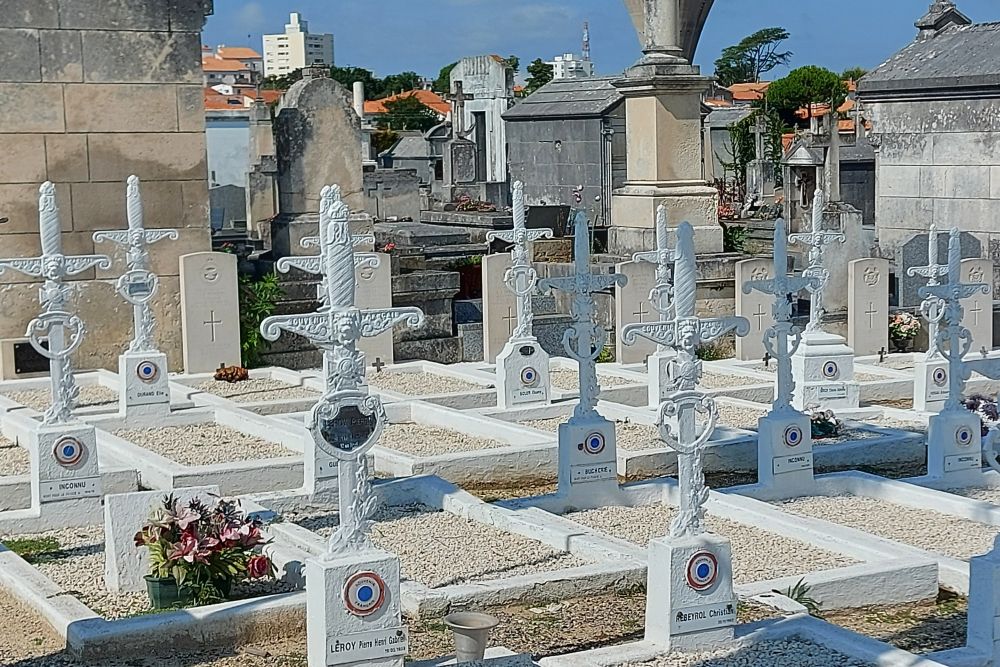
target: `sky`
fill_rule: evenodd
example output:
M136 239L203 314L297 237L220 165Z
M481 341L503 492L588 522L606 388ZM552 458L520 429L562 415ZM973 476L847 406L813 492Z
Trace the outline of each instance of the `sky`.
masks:
M290 11L299 11L310 24L310 31L334 33L336 65L368 68L381 76L411 70L435 78L441 67L464 56L492 53L519 56L523 66L538 57L549 61L557 54L580 51L583 21L590 21L592 56L599 74L619 73L639 57L638 40L622 0L215 0L215 14L207 22L203 40L210 45L249 45L261 51L261 34L283 31ZM713 72L713 64L723 48L764 27L784 26L792 35L783 48L794 52L792 67L814 64L838 71L855 66L873 68L916 37L913 22L923 14L932 0L851 0L790 2L786 0L716 0L694 60L706 74ZM958 7L975 22L1000 21L998 0L957 0ZM778 77L788 70L776 70Z

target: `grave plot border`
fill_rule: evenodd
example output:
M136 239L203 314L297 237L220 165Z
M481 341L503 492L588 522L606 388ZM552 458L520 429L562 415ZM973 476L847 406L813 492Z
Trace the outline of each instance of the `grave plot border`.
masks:
M396 363L385 367L381 373L427 373L472 384L484 385L482 391L465 391L417 396L399 393L369 385L370 391L379 395L384 403L420 400L424 402L460 410L465 410L496 406L496 386L488 386L493 380L473 371L468 363L449 365L420 360ZM322 385L322 371L305 371L304 373L317 380ZM374 372L369 369L366 374L371 378Z
M260 639L261 627L281 628L280 632L272 632L271 637L288 636L305 633L305 590L300 567L304 554L277 541L263 547L284 579L300 589L293 592L107 621L6 547L0 541L0 586L40 615L67 644L67 648L74 656L87 661L99 661L134 655L135 647L141 645L147 653L167 655L183 647L197 648L223 643L237 643Z
M763 642L793 639L807 640L843 655L882 667L897 667L902 664L911 667L947 667L942 663L898 649L888 644L802 613L798 613L781 619L773 619L737 626L732 648L744 647ZM629 644L601 648L558 656L543 658L538 662L541 667L615 667L627 662L644 662L664 655L663 647L650 642L643 641Z
M102 457L111 462L132 468L138 472L140 482L144 488L168 491L174 488L218 485L225 496L260 492L301 488L303 484L303 459L304 443L309 436L304 427L229 406L208 406L173 414L161 423L164 427L204 423L216 423L282 446L300 455L294 456L195 466L181 464L115 435L110 431L128 427L114 419L89 420L97 427L98 444Z
M0 476L0 527L6 519L40 517L38 514L31 514L31 484L32 476L30 472L19 475ZM119 493L127 493L138 489L137 473L130 466L114 463L109 459L101 457L99 462L102 490L102 494ZM0 415L0 428L7 439L16 442L28 440L39 423L26 412L18 410ZM18 511L18 515L8 514Z
M292 413L309 410L317 401L324 389L314 375L279 367L269 367L249 370L249 379L266 379L286 383L292 388L301 388L317 392L316 398L283 399L250 401L237 401L197 388L202 383L214 379L214 373L206 373L175 375L170 378L172 394L179 394L184 396L197 406L213 407L218 406L242 409L264 416Z
M376 482L373 487L382 502L391 505L422 504L538 541L548 546L590 561L587 565L566 569L449 586L433 589L412 580L403 581L401 589L402 609L411 618L438 618L453 609L499 605L517 602L540 602L560 597L598 594L622 587L638 585L645 582L645 565L635 558L635 550L628 545L559 519L554 521L543 513L515 511L486 503L443 479L431 475ZM270 526L281 541L313 556L325 553L328 540L307 529L289 522L280 522ZM266 497L257 495L243 504L251 511L258 509L282 512L283 499L274 493Z
M740 596L749 597L788 588L803 580L811 587L811 596L820 601L826 609L850 608L875 604L893 604L916 601L936 597L938 590L938 572L935 560L924 553L900 554L895 543L859 544L831 535L826 530L775 522L775 518L788 516L770 504L744 497L736 501L728 494L711 491L706 508L710 514L854 558L859 564L765 581L736 585L735 590ZM554 494L499 502L497 506L521 512L535 521L540 517L556 517L564 525L576 526L578 531L602 536L645 564L646 549L574 522L561 516L572 509ZM622 485L622 506L665 504L677 507L679 503L677 481L670 477ZM748 501L747 508L740 503Z
M800 535L800 539L819 545L813 538L818 533L862 552L870 551L890 556L931 560L937 563L939 584L943 587L961 595L969 595L969 565L967 561L932 552L908 544L887 539L845 525L791 513L765 501L773 496L755 485L750 485L714 492L709 504L718 503L732 513L751 513L785 530ZM857 471L850 471L816 476L813 496L850 495L877 499L918 509L928 510L988 525L1000 526L1000 506L960 496L920 485L922 477L905 480L893 480Z

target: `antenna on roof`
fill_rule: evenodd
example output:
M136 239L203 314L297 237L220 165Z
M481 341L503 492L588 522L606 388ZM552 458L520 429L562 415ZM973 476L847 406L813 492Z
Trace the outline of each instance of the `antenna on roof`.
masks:
M582 59L589 62L591 58L590 38L589 21L585 21L583 29L583 38Z

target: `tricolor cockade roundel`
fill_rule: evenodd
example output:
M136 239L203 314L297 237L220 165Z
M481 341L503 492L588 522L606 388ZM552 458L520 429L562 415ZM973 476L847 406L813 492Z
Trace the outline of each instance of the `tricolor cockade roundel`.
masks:
M839 369L838 364L832 361L827 361L823 366L823 375L828 379L833 379L839 376Z
M606 442L603 434L599 432L594 432L587 436L584 442L584 452L588 454L595 455L604 451Z
M798 425L789 425L784 432L784 443L789 447L793 448L798 446L802 443L803 437L803 431Z
M536 369L532 367L525 367L521 372L521 381L523 385L530 387L536 385L539 379L538 373Z
M86 452L85 446L82 442L75 438L68 436L58 440L54 447L53 453L56 460L62 467L72 467L79 463L82 459Z
M136 372L137 376L143 383L151 383L155 381L160 373L157 365L150 361L144 361L137 365Z
M348 579L345 585L343 596L345 606L351 614L361 617L369 616L377 612L385 603L386 586L384 581L376 572L364 571L355 574Z
M933 383L937 386L942 387L947 383L948 379L947 370L943 368L935 368L932 374L932 379Z
M713 553L706 551L702 551L693 555L688 562L687 569L687 581L690 587L696 591L703 591L708 589L715 583L718 573L718 561Z
M955 433L955 440L957 445L961 447L967 447L971 445L973 440L973 430L968 426L960 426Z

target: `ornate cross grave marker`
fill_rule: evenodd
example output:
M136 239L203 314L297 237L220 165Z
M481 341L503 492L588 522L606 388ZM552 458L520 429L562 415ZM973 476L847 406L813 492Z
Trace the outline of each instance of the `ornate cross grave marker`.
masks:
M917 292L922 299L936 298L943 314L938 321L935 345L939 354L948 365L932 377L930 381L948 385L948 395L941 412L929 419L928 440L928 476L954 478L978 475L982 464L981 422L979 416L963 407L961 402L965 382L970 376L973 368L989 377L1000 377L1000 364L995 360L979 360L969 363L962 361L972 347L972 335L962 324L964 313L961 300L978 293L990 293L989 284L961 284L961 257L960 230L952 229L948 245L947 284L922 287Z
M776 359L776 392L771 411L759 420L758 439L758 483L763 486L776 487L780 484L782 493L790 496L802 494L813 483L813 462L810 418L791 406L795 380L792 371L792 358L801 343L802 333L791 321L793 296L803 289L815 288L820 278L805 276L797 279L786 274L788 265L786 223L782 218L775 222L774 251L774 279L745 282L741 288L744 293L755 291L774 296L772 309L774 324L764 333L763 344L766 350L765 361Z
M356 348L359 338L375 336L401 322L413 327L422 325L423 313L417 308L359 310L355 305L355 260L349 226L349 211L336 189L327 186L321 194L321 259L326 293L320 311L310 314L274 316L261 323L261 332L268 340L276 340L283 330L307 337L324 350L326 391L306 419L313 437L306 449L306 487L315 496L320 495L320 482L338 472L340 526L330 539L327 555L306 563L310 586L307 598L307 638L309 663L319 665L350 664L401 665L407 650L406 630L401 621L398 557L375 548L368 535L377 501L372 491L366 453L377 442L387 417L378 397L370 394L363 382L365 372L364 355Z
M26 335L37 352L49 359L52 401L34 435L32 458L32 510L52 502L101 497L101 490L95 432L92 426L75 421L72 412L79 390L74 381L71 356L79 347L86 332L84 321L70 311L69 302L74 287L63 283L66 278L96 267L106 271L111 268L111 260L105 255L66 256L62 253L61 228L54 184L47 182L40 187L39 224L42 254L38 258L0 259L0 271L11 269L29 276L45 279L39 293L42 313L28 324ZM43 336L48 338L48 348L43 345Z
M793 404L796 409L804 410L815 406L834 409L858 407L860 391L853 374L854 352L845 343L843 337L824 331L822 327L824 293L830 274L824 263L825 248L832 243L845 242L846 236L841 233L823 231L822 226L825 199L822 191L816 191L813 206L811 232L790 235L789 240L793 243L801 243L810 247L808 267L803 271L803 276L818 279L807 288L811 292L810 318L800 344L793 357L793 373L795 377Z
M121 231L100 231L93 234L94 243L108 241L127 249L126 264L128 269L118 280L116 288L120 295L133 306L133 338L127 351L119 357L119 376L121 383L119 399L120 413L126 420L161 418L170 413L170 395L166 355L157 349L154 339L155 319L150 304L158 289L158 276L150 271L149 245L165 239L178 240L178 232L172 229L145 230L143 223L143 209L139 179L133 175L128 178L126 202L128 229ZM212 340L215 340L213 324Z
M498 407L506 409L516 405L545 404L549 402L550 385L549 378L549 356L538 343L532 332L532 296L537 293L538 277L531 261L530 243L541 238L552 238L553 234L549 229L526 229L526 220L523 183L517 181L512 185L514 229L510 231L492 231L487 233L487 241L498 239L514 244L511 250L511 265L504 277L504 282L516 298L517 324L502 351L497 355L496 366Z
M732 639L735 622L735 596L733 591L731 549L728 539L708 534L704 526L705 507L709 492L705 485L702 464L703 451L715 428L718 413L714 400L696 389L702 373L702 364L696 356L698 344L715 340L731 331L740 337L749 333L750 323L743 317L698 318L696 314L696 266L693 227L685 221L677 229L677 246L675 255L672 316L660 322L628 325L621 334L627 344L640 336L672 349L676 356L672 363L673 390L660 406L658 423L662 440L678 453L679 511L671 525L668 536L650 542L646 639L666 645L672 650L714 646ZM705 418L699 426L698 415Z
M939 352L937 331L944 314L944 304L940 298L929 293L920 303L920 311L928 326L928 351L922 355L915 355L913 396L914 400L914 409L922 411L939 411L948 397L947 364ZM939 232L933 223L928 230L928 264L924 266L911 267L907 269L907 276L919 276L927 278L927 287L936 287L940 285L940 278L948 276L948 265L939 263Z
M590 272L590 244L589 223L586 211L579 210L574 213L574 275L543 280L538 284L544 293L556 288L573 296L571 311L574 321L564 334L563 345L568 355L578 362L580 390L579 401L571 418L559 426L559 469L558 496L569 504L579 508L599 506L618 497L616 441L614 424L596 412L599 389L595 362L607 340L607 332L595 322L594 293L626 282L626 277L616 274L596 274Z

